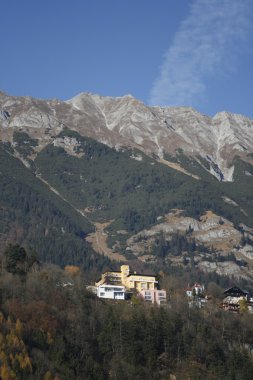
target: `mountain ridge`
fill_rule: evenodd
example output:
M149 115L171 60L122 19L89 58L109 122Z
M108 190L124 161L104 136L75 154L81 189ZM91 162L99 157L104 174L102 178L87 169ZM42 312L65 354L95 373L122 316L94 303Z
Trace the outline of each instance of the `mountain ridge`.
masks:
M252 205L253 171L253 121L243 116L221 111L212 118L202 114L190 107L150 107L130 95L115 98L83 93L67 101L34 99L30 97L11 97L0 92L0 133L1 149L9 152L14 159L21 161L37 180L47 185L48 189L71 207L70 218L77 219L75 212L89 221L93 229L93 238L87 238L90 242L97 239L96 225L108 225L99 235L104 236L102 254L110 253L110 260L115 256L133 260L137 257L141 261L152 254L152 261L164 259L164 265L180 261L178 255L184 257L184 262L188 263L184 249L195 249L196 260L190 257L191 265L198 265L206 268L203 259L222 260L233 253L236 267L240 257L247 261L248 268L253 268L251 250L253 220ZM141 247L127 245L133 236L142 236L142 231L152 231L159 222L174 210L181 210L186 231L181 230L180 223L170 232L161 237L159 232L146 248L144 244L150 232L144 234L144 242L139 242ZM190 233L191 228L186 222L188 217L196 227L204 214L212 211L216 216L217 233L210 229L207 233L207 239L221 236L228 241L223 247L210 248L204 240L203 244L196 231ZM86 228L79 221L74 229L84 231L75 237L76 250L72 255L75 264L79 262ZM57 240L62 235L66 239L65 226L59 227L62 218L57 219L57 227L46 217L45 231L57 229ZM35 234L42 243L44 235L36 235L35 226L29 223L27 236ZM32 219L39 220L40 207L34 205ZM30 185L19 176L20 186L26 187ZM16 161L9 162L5 155L6 165L11 169ZM238 236L231 246L229 242L234 235ZM6 207L5 201L0 199L0 207ZM11 226L9 218L10 212L6 217L6 224ZM4 167L4 173L8 178L8 170ZM22 230L22 223L15 227ZM163 248L157 248L162 240ZM22 234L21 244L26 239ZM43 196L50 196L43 190ZM89 256L92 252L85 248ZM139 254L140 247L145 251ZM3 234L9 233L3 228Z
M61 131L64 125L80 133L119 150L125 146L140 149L146 154L153 155L164 159L166 154L176 155L178 149L183 150L185 155L195 157L199 155L206 161L206 169L219 180L228 181L233 181L234 168L232 160L236 156L252 163L252 159L247 155L253 151L253 121L242 115L230 113L226 111L218 112L213 118L203 115L191 107L149 107L142 102L129 95L121 97L105 97L89 93L82 93L67 101L49 100L40 100L27 97L22 98L0 95L2 121L1 122L5 132L1 131L1 139L9 141L11 140L11 128L23 128L31 133L36 137L36 133L32 132L31 128L39 128L41 132L40 141L44 140L43 148L50 141L50 132L52 137Z

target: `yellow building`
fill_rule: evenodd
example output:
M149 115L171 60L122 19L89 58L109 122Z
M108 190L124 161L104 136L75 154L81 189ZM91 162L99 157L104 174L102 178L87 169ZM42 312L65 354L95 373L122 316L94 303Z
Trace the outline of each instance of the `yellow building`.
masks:
M139 293L143 290L153 290L157 288L158 281L156 281L156 276L152 275L137 274L137 272L131 273L128 265L121 265L121 271L114 271L106 272L102 275L101 279L94 284L97 286L104 284L120 284L124 286L128 289L136 289Z

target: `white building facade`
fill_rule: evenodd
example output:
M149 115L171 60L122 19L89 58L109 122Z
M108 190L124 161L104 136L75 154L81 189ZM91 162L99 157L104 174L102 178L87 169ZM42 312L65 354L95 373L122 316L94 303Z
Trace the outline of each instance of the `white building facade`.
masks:
M97 295L99 298L110 299L125 300L125 287L120 285L114 285L106 284L102 284L97 287Z

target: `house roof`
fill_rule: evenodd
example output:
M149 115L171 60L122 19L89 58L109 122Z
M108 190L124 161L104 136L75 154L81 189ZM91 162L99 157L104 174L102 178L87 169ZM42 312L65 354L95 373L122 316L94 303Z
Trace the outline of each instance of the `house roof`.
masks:
M135 276L148 277L155 277L156 279L156 275L154 274L147 274L131 272L125 277ZM108 275L108 277L113 276L113 273L121 274L123 272L119 271L108 271L104 273L103 272L103 276L107 277L106 276ZM102 278L102 277L95 281L98 282L103 279Z
M203 285L198 284L200 283L196 283L192 286L187 285L189 286L186 288L186 291L191 291L196 288L198 288L203 289Z
M234 286L234 287L229 288L224 291L224 295L227 295L235 297L245 296L249 294L247 293L249 292L241 290L239 287Z
M140 273L130 272L128 276L126 277L135 276L150 277L156 277L156 275L154 274L146 274Z
M199 283L195 283L192 288L197 288L195 287L202 288L202 287Z
M122 284L114 284L107 283L99 285L99 287L103 287L118 288L124 288L125 290L125 286Z
M107 274L108 272L108 274L117 273L121 273L121 271L115 271L117 270L113 271L115 270L111 271L108 271L103 274Z
M121 271L107 271L103 273L102 276L108 276L106 275L110 276L113 276L113 273L121 274ZM100 278L96 280L96 282L100 281L102 278L101 276Z

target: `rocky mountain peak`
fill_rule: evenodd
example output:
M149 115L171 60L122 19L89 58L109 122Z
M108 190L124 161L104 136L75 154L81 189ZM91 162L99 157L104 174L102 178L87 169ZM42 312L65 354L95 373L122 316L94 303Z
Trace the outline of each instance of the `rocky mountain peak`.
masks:
M42 147L53 141L54 137L62 130L64 126L74 130L81 134L95 139L111 147L122 148L126 146L139 149L149 155L155 155L161 159L170 156L175 156L179 149L184 155L202 159L206 161L204 168L221 180L226 181L232 181L234 172L233 159L237 156L247 161L251 160L249 153L253 153L253 121L245 116L233 114L224 111L218 113L212 118L202 114L190 107L151 107L136 99L131 95L113 98L90 93L81 93L69 100L64 102L57 100L41 100L28 97L12 97L0 92L1 128L1 138L11 142L13 131L18 128L28 133L33 138L39 139L38 151Z

